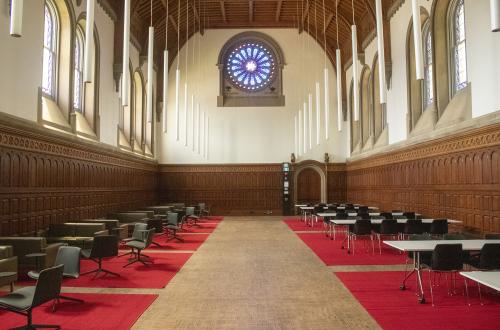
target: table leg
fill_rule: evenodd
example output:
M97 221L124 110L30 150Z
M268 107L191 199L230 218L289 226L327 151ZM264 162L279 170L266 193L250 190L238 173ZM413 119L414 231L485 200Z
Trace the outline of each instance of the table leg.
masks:
M417 252L416 254L417 258L416 265L416 270L418 278L419 287L420 291L419 301L422 305L423 304L425 303L425 299L422 281L421 271L420 260L420 252Z

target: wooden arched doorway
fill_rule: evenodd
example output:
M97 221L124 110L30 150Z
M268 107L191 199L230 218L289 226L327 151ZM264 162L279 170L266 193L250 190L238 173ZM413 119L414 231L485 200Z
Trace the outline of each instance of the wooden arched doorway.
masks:
M297 183L296 187L297 191L297 201L300 203L307 203L316 204L322 200L322 195L321 191L322 187L321 181L321 177L317 170L310 168L305 168L298 173L297 178Z

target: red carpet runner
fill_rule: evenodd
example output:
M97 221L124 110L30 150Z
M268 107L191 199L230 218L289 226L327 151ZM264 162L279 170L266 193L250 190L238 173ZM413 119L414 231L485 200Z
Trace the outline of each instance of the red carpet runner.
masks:
M406 257L395 250L388 247L382 248L382 253L380 256L378 249L378 242L375 242L375 254L372 254L370 240L366 243L369 248L369 252L366 251L364 240L357 240L355 254L348 254L346 249L341 249L343 236L339 237L335 240L332 240L321 233L299 233L298 236L327 266L338 265L387 265L404 264Z
M443 275L441 285L434 290L436 307L432 307L430 294L428 290L429 284L427 272L424 272L424 287L426 291L427 304L418 304L415 292L416 285L414 276L407 284L408 288L404 291L398 290L405 273L393 271L379 272L347 272L335 273L356 298L377 322L385 329L500 329L500 296L491 294L483 297L485 305L481 307L478 297L477 286L471 282L469 287L470 299L472 306L467 305L465 296L463 296L463 281L462 277L457 277L457 295L447 296L447 286ZM484 287L482 292L486 293Z
M142 294L74 294L66 293L67 296L83 299L86 302L83 304L61 300L55 313L52 312L52 304L51 302L34 309L33 316L33 323L42 324L51 324L60 325L63 330L78 329L130 329L137 320L143 313L154 301L158 295ZM0 311L0 329L9 329L15 327L26 325L26 318L18 314Z

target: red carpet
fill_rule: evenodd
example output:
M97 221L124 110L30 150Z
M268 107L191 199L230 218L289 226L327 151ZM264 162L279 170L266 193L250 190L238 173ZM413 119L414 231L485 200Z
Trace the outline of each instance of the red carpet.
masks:
M192 251L196 250L203 244L210 234L198 234L182 233L178 233L179 237L183 238L185 242L181 242L175 239L166 242L166 236L159 236L154 239L154 243L155 242L161 245L160 246L152 245L148 249L172 250L183 250Z
M211 222L213 223L205 222L198 222L198 225L194 226L183 226L182 233L211 233L217 228L218 224L218 222Z
M315 223L314 222L314 227L308 226L305 222L301 221L299 217L296 217L292 218L285 218L284 222L285 222L292 231L322 231L323 229L323 223L322 221Z
M343 236L341 239L332 240L321 233L300 233L297 234L320 259L328 266L337 265L385 265L404 264L406 259L405 255L399 254L396 250L382 246L382 254L380 255L378 251L378 243L375 241L375 254L372 254L371 249L371 242L366 243L370 246L370 252L367 252L364 246L365 242L359 241L356 244L355 254L347 254L347 250L341 248Z
M40 324L54 324L61 325L62 329L66 330L73 329L130 329L137 320L143 313L154 301L158 295L142 294L72 294L68 293L64 295L82 299L86 302L83 304L61 300L57 307L56 313L52 313L52 304L51 302L35 308L33 314L33 322ZM17 314L0 311L1 329L9 329L15 327L26 325L26 318Z
M192 254L188 253L146 253L145 254L150 256L155 263L145 267L142 263L136 263L125 268L122 267L128 262L128 256L119 257L103 261L103 268L121 275L120 277L101 274L94 280L94 274L83 275L76 279L65 278L63 282L63 287L86 287L109 288L164 288L182 267ZM81 260L81 273L95 269L97 264L92 261L88 260ZM19 285L33 285L34 281L22 281Z
M479 303L477 287L469 281L469 290L472 306L466 305L466 298L462 294L463 281L461 277L457 277L457 295L448 296L446 283L442 275L442 283L435 291L435 308L430 304L430 294L426 296L427 304L418 304L415 292L415 278L410 278L407 291L400 291L399 287L402 281L404 272L383 271L385 272L355 272L335 273L369 313L384 329L500 329L500 296L491 294L482 295L486 305L482 306ZM428 292L429 284L427 273L424 273L424 287ZM487 291L483 287L482 294Z

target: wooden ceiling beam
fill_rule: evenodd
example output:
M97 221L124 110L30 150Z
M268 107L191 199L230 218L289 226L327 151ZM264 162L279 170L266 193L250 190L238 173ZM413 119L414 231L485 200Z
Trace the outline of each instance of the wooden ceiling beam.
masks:
M200 16L198 10L195 5L192 5L193 10L195 19L196 19L201 36L202 35L204 34L204 29L201 24L201 21Z
M277 22L279 22L281 14L282 6L283 1L281 0L279 1L277 1L277 7L276 11L275 20Z
M179 29L175 20L173 16L171 15L169 15L168 18L174 29L175 29L176 33L179 33Z
M249 18L249 22L253 22L254 8L254 4L253 0L251 0L248 2Z
M334 14L332 13L330 13L327 18L325 24L323 31L325 33L332 21L334 17Z
M221 14L222 16L223 22L227 22L225 7L224 1L219 1L220 5Z
M364 2L370 17L375 24L376 22L375 12L374 3L370 0L364 0Z
M302 14L302 18L301 23L302 21L302 26L303 26L306 19L309 13L310 3L308 0L304 11Z

